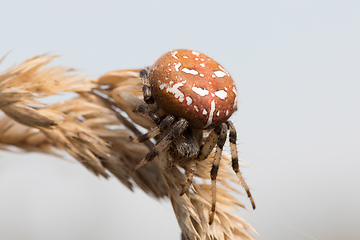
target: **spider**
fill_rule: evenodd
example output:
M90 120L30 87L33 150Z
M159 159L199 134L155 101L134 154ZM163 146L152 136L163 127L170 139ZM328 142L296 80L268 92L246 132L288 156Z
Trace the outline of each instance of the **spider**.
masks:
M143 82L143 96L146 103L137 107L136 111L147 115L158 125L133 141L138 143L153 138L157 138L157 145L130 171L135 171L150 161L166 148L169 147L169 161L181 161L187 163L186 174L186 182L180 194L187 192L192 183L197 161L205 160L216 146L216 149L210 175L212 187L212 201L209 224L214 220L216 201L216 179L224 144L227 138L228 130L232 163L232 167L250 199L253 209L255 209L255 204L249 189L239 169L236 141L236 130L232 122L228 119L236 109L237 93L234 83L229 73L215 61L204 54L190 50L180 49L165 53L151 66L140 71L140 76ZM151 104L156 104L160 109L162 113L150 109ZM203 131L211 131L207 138L203 140Z

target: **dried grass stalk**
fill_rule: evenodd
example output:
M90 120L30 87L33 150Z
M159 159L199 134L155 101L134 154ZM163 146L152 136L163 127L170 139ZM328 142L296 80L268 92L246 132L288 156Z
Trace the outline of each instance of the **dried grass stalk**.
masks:
M91 81L70 69L62 67L52 67L47 65L57 56L41 55L30 59L0 74L0 108L3 112L0 116L0 142L3 149L10 150L9 146L15 146L26 151L35 151L56 154L54 148L66 151L92 172L107 178L111 174L117 177L123 184L132 189L131 180L148 194L156 198L166 198L170 199L181 229L183 239L254 239L255 232L247 222L235 214L234 210L245 206L232 195L237 191L231 185L239 182L229 167L230 160L228 156L224 156L218 174L217 197L217 207L215 219L212 225L208 225L211 202L211 187L209 183L209 174L213 155L204 161L197 164L195 181L192 186L193 190L180 197L182 186L185 182L185 178L180 166L174 166L171 170L167 166L167 149L151 162L133 173L127 172L139 162L154 145L149 141L142 144L132 143L128 137L141 135L138 126L149 129L155 124L146 116L133 112L134 106L143 103L139 70L127 70L110 72L96 80ZM43 103L38 100L61 92L76 92L78 96L70 100L49 105Z

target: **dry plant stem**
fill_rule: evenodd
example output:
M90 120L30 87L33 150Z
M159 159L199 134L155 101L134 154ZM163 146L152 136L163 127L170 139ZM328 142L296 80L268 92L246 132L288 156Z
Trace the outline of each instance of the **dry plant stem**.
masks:
M123 116L118 110L120 110L120 109L114 101L101 95L97 94L97 92L101 92L98 90L93 90L92 92L97 96L103 100L107 107L113 110L116 115L116 116L124 125L127 128L135 134L135 136L139 137L142 136L142 133L137 129L135 125ZM151 141L147 140L143 141L142 141L147 147L149 150L153 149L154 145Z
M169 198L171 202L182 232L182 239L201 240L254 239L254 231L246 221L235 214L234 210L245 206L232 195L237 191L231 186L239 181L228 166L231 161L228 156L222 156L218 169L216 193L217 203L212 225L208 224L210 219L212 202L212 188L210 184L210 170L215 152L211 153L207 159L189 167L188 171L193 171L194 179L191 186L192 191L187 191L180 196L182 188L187 181L180 169L184 167L176 164L169 165L169 147L164 147L152 161L133 173L129 173L153 147L152 142L134 143L128 138L141 136L138 126L148 129L155 127L153 120L135 109L144 102L142 98L142 84L138 69L132 70L113 71L102 76L94 81L90 81L85 77L78 74L71 69L57 66L51 67L47 65L56 56L41 55L30 59L0 74L0 109L4 112L0 116L0 147L8 151L11 145L27 151L35 151L56 154L52 149L56 148L66 151L95 174L107 177L114 175L131 190L134 183L148 194L156 198ZM43 104L37 99L66 91L78 93L78 97L52 105ZM158 111L157 107L150 104L150 111ZM94 89L100 91L103 96L93 93ZM115 129L107 127L116 125ZM130 119L126 118L124 112Z

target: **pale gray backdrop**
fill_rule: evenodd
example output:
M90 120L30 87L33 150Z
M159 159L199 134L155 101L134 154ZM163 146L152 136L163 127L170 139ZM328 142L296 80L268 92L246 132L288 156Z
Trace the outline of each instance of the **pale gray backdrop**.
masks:
M151 64L164 52L177 48L195 49L216 59L230 72L235 80L240 94L238 111L232 118L238 130L240 157L248 162L250 167L243 170L258 207L256 211L243 214L257 230L261 239L360 239L359 219L360 135L360 1L305 0L247 1L184 0L140 1L69 1L24 1L1 1L0 6L0 56L12 51L0 68L4 69L27 58L41 53L50 52L63 55L56 63L78 68L95 77L112 70L143 67ZM116 179L106 180L97 178L70 158L63 160L39 154L11 154L1 151L0 156L0 239L106 240L119 239L179 239L180 232L169 201L157 202L137 189L134 194L126 189ZM249 201L244 197L244 202L250 207Z

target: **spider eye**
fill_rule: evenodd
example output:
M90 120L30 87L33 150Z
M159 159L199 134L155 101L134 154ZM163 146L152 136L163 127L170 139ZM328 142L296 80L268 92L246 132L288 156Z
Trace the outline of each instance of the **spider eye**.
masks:
M219 64L214 60L203 54L195 51L181 49L168 52L163 55L154 63L148 76L154 98L158 105L168 114L184 118L188 121L191 127L201 129L212 128L227 120L236 109L236 103L237 93L235 85L229 73Z

